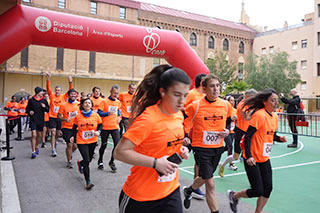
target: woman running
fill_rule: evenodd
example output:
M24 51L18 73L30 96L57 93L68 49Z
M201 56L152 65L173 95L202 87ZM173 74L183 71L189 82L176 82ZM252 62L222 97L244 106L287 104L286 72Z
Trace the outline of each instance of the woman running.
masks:
M182 145L184 137L183 122L184 117L181 111L183 108L186 97L189 90L190 80L184 71L167 65L161 65L156 67L146 76L139 86L133 100L131 118L133 122L120 141L115 150L115 158L126 163L134 165L129 176L122 189L119 200L119 206L120 212L168 212L177 213L182 212L182 206L180 193L178 169L178 164L181 158L187 159L189 154L188 149ZM173 161L167 158L172 155Z
M278 127L278 117L275 112L278 105L278 96L275 90L271 89L266 89L244 102L244 107L248 105L247 111L253 110L254 112L249 122L249 126L245 135L243 152L244 164L247 175L251 188L236 192L229 190L227 194L230 202L230 207L233 212L237 212L238 199L242 197L247 198L258 197L256 209L255 213L261 213L268 200L272 190L272 170L269 158L272 149L273 141L282 142L286 142L287 140L285 136L277 136L276 131Z
M92 160L97 141L99 136L102 129L102 121L100 117L97 113L93 112L92 109L93 104L91 98L83 98L80 103L80 109L81 113L77 114L74 120L73 131L73 137L76 137L77 146L83 159L82 161L78 161L78 168L80 173L83 173L86 181L86 189L89 190L95 185L90 181L90 173L89 164Z

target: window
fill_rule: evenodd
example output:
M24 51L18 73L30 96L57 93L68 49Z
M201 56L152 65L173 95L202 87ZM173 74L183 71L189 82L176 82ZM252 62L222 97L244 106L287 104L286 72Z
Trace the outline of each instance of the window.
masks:
M243 79L243 73L244 67L244 63L238 63L238 79L241 80Z
M57 48L57 57L56 70L63 70L64 53L64 48Z
M66 4L65 0L58 0L58 8L64 9L65 7L65 2Z
M192 33L190 36L190 45L193 46L197 46L197 37L195 33Z
M24 49L21 51L21 58L20 67L27 68L28 66L28 47Z
M318 4L318 17L320 17L320 4Z
M89 72L91 73L95 73L95 68L96 56L96 52L90 51L89 66Z
M162 29L162 27L158 25L155 27L158 29Z
M270 46L269 49L269 53L272 54L274 53L274 46Z
M266 54L266 48L262 48L261 54L264 55Z
M155 67L159 65L160 65L160 58L154 58L153 61L153 67Z
M97 14L97 2L95 2L91 1L90 6L90 13L93 14Z
M320 32L317 32L318 38L318 45L320 45Z
M31 0L22 0L22 2L29 3L31 3Z
M305 82L301 82L301 90L307 90L307 82L303 81Z
M244 47L245 49L243 41L240 41L239 46L239 53L244 53Z
M307 60L302 60L301 63L301 69L307 69Z
M126 8L122 7L120 7L120 11L119 16L120 19L126 19Z
M307 39L303 40L301 40L301 48L307 48Z
M320 63L317 63L317 76L320 76Z
M298 43L299 42L295 41L293 42L292 43L292 50L297 50L298 48Z
M208 40L208 48L213 49L214 49L214 39L211 35Z
M316 102L316 109L320 109L320 99L317 99ZM320 96L318 95L315 97L320 98Z
M223 42L223 49L224 51L228 51L229 49L229 43L228 39L225 38Z

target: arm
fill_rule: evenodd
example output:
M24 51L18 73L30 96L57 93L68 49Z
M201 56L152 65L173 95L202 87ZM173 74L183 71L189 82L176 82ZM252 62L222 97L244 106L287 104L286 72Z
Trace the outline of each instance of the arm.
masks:
M109 112L103 112L102 110L98 109L98 115L99 113L100 117L104 117L109 116Z
M287 140L286 136L279 136L278 137L277 132L275 132L274 137L274 141L279 142L287 142Z
M50 87L51 87L50 82L51 74L49 73L47 73L47 82L46 86L49 97L52 93L52 91Z
M256 128L250 125L248 128L248 129L245 135L244 141L245 151L245 156L246 154L248 164L250 165L250 161L252 162L252 166L253 164L254 166L255 162L251 154L251 139L254 134L257 130ZM251 161L253 160L254 162Z
M287 99L287 98L283 96L282 98L281 96L281 100L286 104L288 104L297 105L299 108L300 101L298 97L295 97L291 99Z
M73 88L73 84L71 83L73 83L72 76L70 76L68 77L69 85L69 90Z
M63 121L68 122L70 122L70 119L67 119L62 116L62 114L58 113L58 118Z

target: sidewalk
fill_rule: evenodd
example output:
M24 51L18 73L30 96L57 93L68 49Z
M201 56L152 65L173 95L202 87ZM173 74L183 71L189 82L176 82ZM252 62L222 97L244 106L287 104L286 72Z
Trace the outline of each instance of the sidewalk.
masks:
M84 187L85 183L84 178L77 170L76 161L81 158L79 151L75 151L73 158L74 169L68 169L66 166L65 149L66 144L60 143L57 148L58 157L51 157L50 143L46 143L47 148L40 148L40 153L36 159L31 159L30 140L18 141L11 139L12 150L12 154L16 159L11 162L0 161L1 172L2 200L2 212L26 212L24 213L51 212L81 212L118 212L118 199L121 188L127 177L130 171L131 166L118 161L116 161L118 172L113 174L107 164L103 171L97 169L97 158L94 158L90 165L91 173L91 179L95 186L91 191L86 191ZM206 201L193 199L190 209L184 209L184 212L195 213L209 212ZM231 212L228 201L225 194L217 193L220 208L220 212ZM255 208L240 201L239 206L239 212L253 212ZM181 188L185 185L190 185L191 180L180 177ZM109 160L111 151L110 145L104 156L105 165ZM14 201L13 206L18 209L12 209L9 203L5 200L8 196ZM13 186L16 182L17 190L12 189L4 190L10 185L9 180ZM30 138L30 132L26 132L23 137ZM19 194L13 194L16 190ZM7 154L3 152L2 157ZM98 153L98 146L95 152ZM15 136L10 137L15 139Z

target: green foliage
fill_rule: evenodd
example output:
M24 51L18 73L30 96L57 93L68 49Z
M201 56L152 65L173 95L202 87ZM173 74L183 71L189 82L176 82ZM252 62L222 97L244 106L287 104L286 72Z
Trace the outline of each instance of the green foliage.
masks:
M253 88L259 91L268 88L273 88L279 93L281 92L287 95L291 89L295 87L301 81L300 76L296 70L297 61L289 62L289 57L288 53L284 52L277 52L268 56L264 56L260 57L260 62L258 65L258 57L252 53L248 56L247 61L245 66L245 70L247 73L245 80L248 84L251 84Z
M252 85L248 84L244 81L237 82L239 81L234 80L231 84L227 86L225 92L224 90L224 94L236 93L238 94L245 91L246 90L252 88Z

